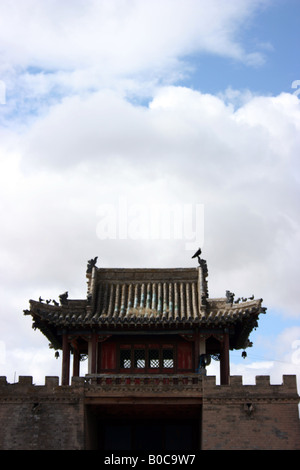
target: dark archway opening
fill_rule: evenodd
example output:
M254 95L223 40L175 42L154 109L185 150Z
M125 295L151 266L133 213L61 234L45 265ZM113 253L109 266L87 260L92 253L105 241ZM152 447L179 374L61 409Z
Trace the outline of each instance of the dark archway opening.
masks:
M106 407L93 405L87 407L87 448L108 451L180 451L184 452L200 450L201 406L169 406L125 405Z

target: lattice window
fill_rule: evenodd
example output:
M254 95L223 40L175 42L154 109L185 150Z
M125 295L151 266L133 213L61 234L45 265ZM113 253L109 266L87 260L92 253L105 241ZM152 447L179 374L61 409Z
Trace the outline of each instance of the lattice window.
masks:
M173 349L163 349L163 355L162 353L163 363L163 368L174 368L174 360Z
M131 368L131 350L129 349L121 349L120 352L120 368Z
M121 345L119 349L119 359L120 369L133 371L137 369L147 371L147 370L158 373L160 371L161 373L166 372L170 372L175 369L175 348L171 345L159 345L153 344L149 345L135 344Z
M148 359L149 367L152 369L158 369L159 367L160 362L159 359L159 349L149 349L148 354Z
M145 349L135 349L134 352L134 367L137 368L145 368Z

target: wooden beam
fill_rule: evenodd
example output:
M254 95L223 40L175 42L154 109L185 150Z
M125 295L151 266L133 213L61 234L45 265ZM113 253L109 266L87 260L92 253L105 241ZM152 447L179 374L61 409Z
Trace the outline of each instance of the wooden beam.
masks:
M221 343L220 367L220 384L223 385L227 385L229 384L230 376L230 372L229 351L229 334L228 332L224 332L223 340Z
M80 371L80 356L79 351L77 345L73 349L73 377L79 377Z
M92 342L91 361L91 374L93 374L97 373L97 333L93 333L92 336Z
M69 385L70 365L70 346L68 340L68 336L66 332L64 334L63 332L62 350L63 354L62 361L62 385Z

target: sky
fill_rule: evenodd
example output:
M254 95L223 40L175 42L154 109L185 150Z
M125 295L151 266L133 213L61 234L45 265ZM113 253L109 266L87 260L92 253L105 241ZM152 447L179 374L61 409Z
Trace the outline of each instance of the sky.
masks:
M227 289L239 297L262 298L268 313L260 315L258 328L249 336L253 344L244 360L240 351L231 351L231 375L243 375L243 382L254 384L256 375L269 375L271 383L281 383L284 374L296 374L300 391L300 325L299 298L300 220L299 214L300 150L300 65L299 60L300 4L297 0L44 0L13 0L0 3L0 206L2 225L0 233L0 277L1 301L0 372L11 384L22 375L32 375L34 383L43 384L45 376L61 374L61 364L41 333L32 329L30 317L22 315L32 298L55 299L66 290L73 299L86 297L86 262L98 255L98 267L193 267L198 264L190 258L200 245L208 266L209 297L224 297ZM213 360L207 371L218 378L219 364Z

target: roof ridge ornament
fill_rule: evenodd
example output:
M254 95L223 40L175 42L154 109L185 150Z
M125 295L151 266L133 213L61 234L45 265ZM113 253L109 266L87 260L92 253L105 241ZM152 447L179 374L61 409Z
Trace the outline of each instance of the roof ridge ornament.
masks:
M198 268L200 268L199 273L199 283L200 281L199 290L199 304L200 310L206 308L207 306L208 291L207 282L206 277L207 279L208 273L207 265L206 260L205 260L200 257L201 253L202 253L201 248L199 248L192 257L192 259L197 258L199 264Z
M97 262L98 256L95 257L95 258L88 260L87 265L87 271L85 272L90 273L91 273L93 268L94 267L95 267Z
M226 303L232 304L234 301L235 294L231 292L228 290L226 290Z
M68 293L66 290L66 292L60 295L59 296L60 304L63 305L67 305L68 303Z

